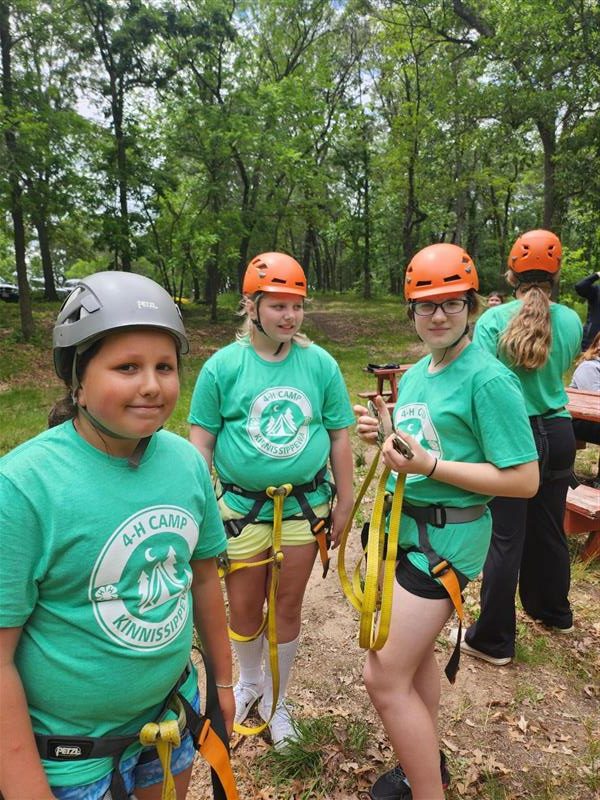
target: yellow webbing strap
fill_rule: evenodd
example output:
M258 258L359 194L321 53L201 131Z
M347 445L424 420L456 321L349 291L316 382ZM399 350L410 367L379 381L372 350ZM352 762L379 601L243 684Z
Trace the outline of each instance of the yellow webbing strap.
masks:
M283 510L285 498L290 494L293 488L292 484L284 484L279 487L268 487L265 494L273 500L274 505L273 518L273 539L272 548L273 552L270 558L260 562L245 562L245 566L250 567L265 563L272 563L271 575L266 615L258 632L252 636L246 638L234 633L234 638L240 641L249 641L257 637L266 627L269 650L269 660L272 678L273 698L269 719L258 726L246 726L235 722L233 728L236 733L247 736L260 733L266 729L276 709L279 693L278 647L275 606L281 567L284 555L281 549Z
M360 570L363 559L356 565L351 583L346 572L345 553L348 535L355 514L375 474L379 458L377 454L360 489L350 518L342 534L338 562L338 570L343 591L348 600L359 612L359 645L365 649L380 650L388 637L391 615L398 539L405 479L404 475L398 474L393 497L385 561L383 557L386 542L385 523L385 485L391 471L386 467L379 479L370 523L366 557L365 581L361 580ZM381 588L379 584L382 561L383 569Z
M171 758L173 746L178 747L181 742L180 725L178 720L168 720L160 722L151 722L144 725L139 733L139 741L144 746L155 746L162 766L164 778L162 787L161 800L177 800L175 784L171 770Z
M383 564L383 577L380 589L379 579L384 547L386 542L385 521L385 486L391 470L386 467L379 479L370 525L366 557L366 567L362 606L359 625L359 646L364 649L377 650L381 649L387 640L391 618L399 530L405 479L405 474L398 474L392 501L387 547ZM380 618L377 625L377 613Z
M230 758L226 746L211 726L211 722L207 719L205 721L198 740L198 747L199 751L203 757L218 776L227 800L239 800L239 796L236 785L231 766Z

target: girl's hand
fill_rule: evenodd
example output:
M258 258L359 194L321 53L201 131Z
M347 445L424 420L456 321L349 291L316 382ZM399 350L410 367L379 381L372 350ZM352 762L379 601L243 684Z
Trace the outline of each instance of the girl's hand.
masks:
M397 472L407 474L407 473L427 475L431 472L436 462L436 458L419 444L415 438L402 431L402 438L408 442L414 454L412 459L408 459L401 455L392 445L393 436L388 437L382 448L382 456L385 464L393 470Z
M365 406L359 405L354 405L353 410L357 418L357 432L361 440L368 445L372 445L377 443L379 422L377 418L370 415L368 410Z
M222 712L226 729L229 737L231 737L233 727L235 712L235 701L233 692L233 688L217 688L219 704Z
M349 504L342 501L338 501L332 511L331 516L331 526L330 530L331 550L336 549L340 542L340 538L351 513L353 504L351 499Z

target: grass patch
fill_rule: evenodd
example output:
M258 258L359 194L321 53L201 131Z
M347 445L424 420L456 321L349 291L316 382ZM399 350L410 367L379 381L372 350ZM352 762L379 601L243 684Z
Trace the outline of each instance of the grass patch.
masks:
M320 717L309 720L296 719L294 723L299 736L298 740L288 743L287 747L279 751L272 749L263 754L258 760L268 771L274 784L278 786L299 779L305 781L313 779L321 780L327 753L326 747L336 740L333 717Z

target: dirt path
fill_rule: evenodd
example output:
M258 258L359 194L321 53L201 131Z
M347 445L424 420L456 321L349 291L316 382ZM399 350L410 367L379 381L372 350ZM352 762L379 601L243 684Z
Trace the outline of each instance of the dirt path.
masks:
M597 611L600 595L597 572L577 582L571 594L576 616L576 632L570 637L549 634L520 613L519 627L525 655L530 659L499 668L463 656L456 684L452 687L442 677L441 745L448 755L454 780L448 798L484 797L514 800L519 797L552 800L591 800L597 797L599 759L598 696L598 661L600 633ZM273 774L260 763L268 747L265 737L234 738L233 761L243 800L299 800L303 798L366 799L368 786L393 758L380 723L369 702L361 677L364 654L357 646L357 616L342 595L334 563L327 579L322 580L318 564L313 571L304 607L302 641L289 692L297 716L303 719L328 718L334 723L335 739L326 745L325 767L314 789L310 778L276 787ZM369 728L368 741L357 754L347 747L349 734L364 722ZM203 765L198 765L191 800L210 798ZM470 587L466 600L471 616L477 607L478 583ZM439 639L438 652L440 665L445 664L451 649L444 636ZM351 551L357 559L356 535Z

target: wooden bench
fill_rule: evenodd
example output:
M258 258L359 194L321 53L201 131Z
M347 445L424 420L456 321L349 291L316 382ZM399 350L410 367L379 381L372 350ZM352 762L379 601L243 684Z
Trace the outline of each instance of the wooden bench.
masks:
M374 400L374 398L378 395L378 391L358 391L358 396L362 398ZM391 391L384 391L381 396L388 401L392 395Z
M581 555L583 559L593 559L600 554L600 489L581 485L574 489L569 489L567 496L564 524L565 534L571 535L590 532Z

